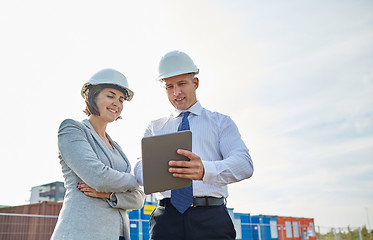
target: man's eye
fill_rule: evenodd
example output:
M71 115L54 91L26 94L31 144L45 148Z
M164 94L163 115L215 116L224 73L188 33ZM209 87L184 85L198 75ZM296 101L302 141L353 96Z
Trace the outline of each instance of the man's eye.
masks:
M167 86L166 85L166 89L172 89L174 87L171 85Z

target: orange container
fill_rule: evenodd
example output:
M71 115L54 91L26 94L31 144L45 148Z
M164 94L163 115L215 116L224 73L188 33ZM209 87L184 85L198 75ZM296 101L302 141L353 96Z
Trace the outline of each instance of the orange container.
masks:
M280 240L294 240L293 236L292 225L292 218L290 217L281 216L277 216L278 227L279 237Z
M316 240L317 237L316 236L314 223L314 219L312 218L301 218L301 228L303 239L314 240Z
M291 217L291 222L293 234L293 240L301 240L301 222L300 218L295 217Z

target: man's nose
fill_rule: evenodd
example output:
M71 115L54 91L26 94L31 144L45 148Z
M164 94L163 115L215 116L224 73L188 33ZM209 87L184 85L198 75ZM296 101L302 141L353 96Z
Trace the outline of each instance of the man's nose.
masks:
M180 92L180 88L176 86L174 88L174 95L177 96Z

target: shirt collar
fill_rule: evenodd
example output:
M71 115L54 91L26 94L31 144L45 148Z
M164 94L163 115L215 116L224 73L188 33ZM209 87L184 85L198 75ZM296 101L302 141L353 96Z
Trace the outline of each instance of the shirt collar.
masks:
M187 111L191 112L191 114L196 115L200 115L202 111L202 107L199 101L198 101L188 109L186 110L181 110L175 109L173 115L174 118L179 117L182 112L186 112Z

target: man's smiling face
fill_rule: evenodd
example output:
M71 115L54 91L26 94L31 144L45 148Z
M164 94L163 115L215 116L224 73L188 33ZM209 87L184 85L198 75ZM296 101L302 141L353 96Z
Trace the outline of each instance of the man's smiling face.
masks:
M199 82L198 78L194 77L193 79L194 74L183 74L164 79L164 82L167 95L170 102L176 109L181 110L186 110L190 108L194 104L197 102L196 95L196 89L198 88Z

